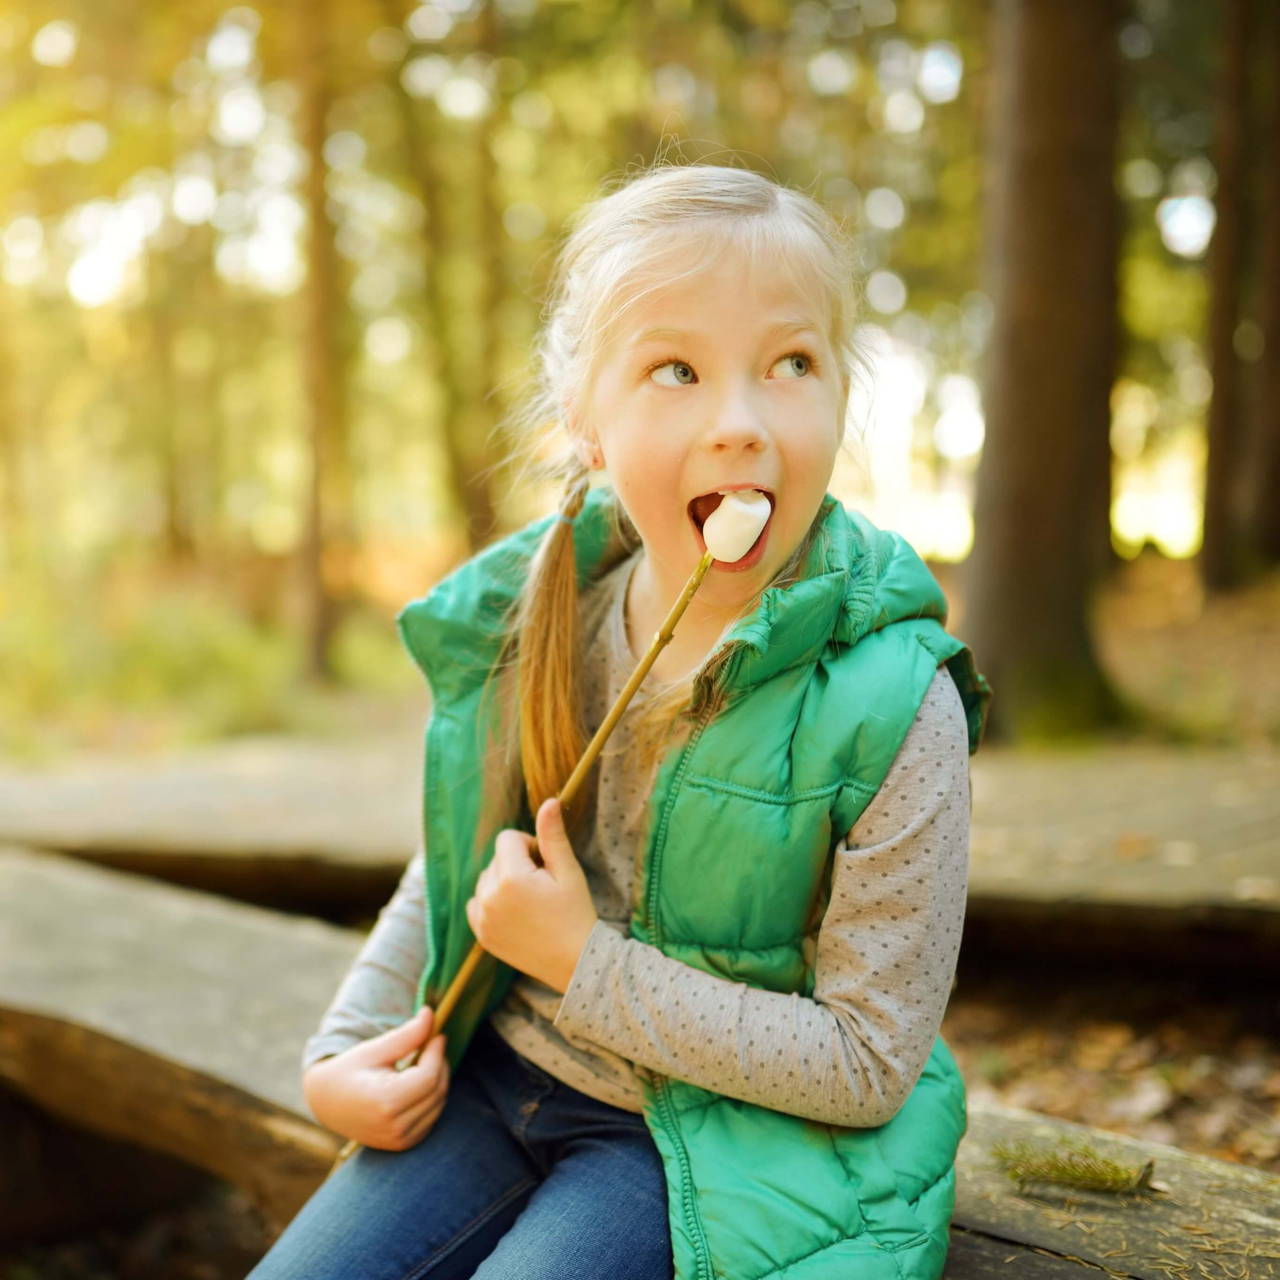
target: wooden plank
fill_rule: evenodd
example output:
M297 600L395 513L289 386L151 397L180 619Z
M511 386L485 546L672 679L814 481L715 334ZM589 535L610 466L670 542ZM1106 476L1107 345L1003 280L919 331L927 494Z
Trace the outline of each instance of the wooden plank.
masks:
M1090 1128L1015 1108L974 1106L958 1157L955 1225L992 1237L1037 1248L1143 1280L1272 1280L1280 1275L1280 1177L1252 1168L1189 1153L1179 1149ZM1153 1159L1155 1181L1168 1185L1168 1193L1113 1194L1038 1183L1019 1193L990 1153L992 1143L1007 1141L1049 1146L1065 1141L1086 1141L1100 1154L1136 1168Z
M357 865L403 865L415 847L420 827L424 710L385 735L352 741L263 736L193 748L162 759L91 757L47 770L0 765L0 842L93 855L125 852L257 859L267 854Z
M269 736L199 748L162 761L89 758L49 770L0 767L0 841L57 850L247 898L296 906L280 890L308 859L315 869L313 892L344 894L343 872L397 876L417 843L420 826L422 731L430 711L424 685L421 706L376 737L321 742ZM1280 916L1280 749L1268 744L1239 749L1146 744L1102 745L1056 751L1026 751L986 745L973 758L973 833L969 882L971 903L1012 899L1057 906L1063 902L1173 917L1213 909L1221 923L1257 933L1262 915Z
M210 1075L282 1109L302 1113L299 1055L363 941L360 934L309 918L296 918L52 855L0 847L0 1003L117 1038L142 1051Z
M1077 1260L1064 1258L1047 1251L994 1238L953 1226L942 1280L1097 1280L1097 1269Z
M356 920L373 916L390 895L417 843L421 822L422 731L426 710L383 737L352 741L304 740L276 736L214 744L161 759L87 759L46 770L0 766L0 843L70 853L97 865L136 873L281 910Z
M1211 904L1228 916L1232 908L1246 907L1277 914L1280 906L1280 750L1269 744L1246 748L1168 747L1151 744L1091 745L1086 749L1027 751L986 745L973 759L973 830L970 887L972 897L1019 898L1193 911Z
M53 1116L110 1138L129 1141L179 1158L235 1184L251 1195L270 1224L277 1228L290 1220L322 1180L342 1141L307 1118L275 1106L206 1074L103 1034L54 1019L7 1008L0 1029L0 1074Z
M359 934L44 854L0 848L0 1075L59 1118L113 1138L124 1138L182 1158L247 1189L272 1221L287 1220L319 1182L342 1142L310 1118L301 1095L299 1054L363 941Z

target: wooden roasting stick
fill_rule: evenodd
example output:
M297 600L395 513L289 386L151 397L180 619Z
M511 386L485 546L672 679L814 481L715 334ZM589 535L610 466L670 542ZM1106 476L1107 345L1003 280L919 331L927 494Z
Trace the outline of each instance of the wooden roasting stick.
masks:
M605 743L661 651L671 639L676 625L715 558L708 550L703 555L645 654L587 747L558 796L563 809L569 809ZM485 952L480 943L476 941L435 1010L432 1036L443 1028ZM330 1171L334 1171L361 1146L352 1139L339 1152ZM421 1046L404 1062L406 1067L415 1064L425 1046Z

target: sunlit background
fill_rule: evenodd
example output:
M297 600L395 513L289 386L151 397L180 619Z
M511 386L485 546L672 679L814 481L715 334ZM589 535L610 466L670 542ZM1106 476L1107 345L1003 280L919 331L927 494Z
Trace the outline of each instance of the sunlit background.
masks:
M1233 1275L1241 1214L1263 1231L1280 1156L1280 1055L1274 970L1280 813L1280 224L1280 6L1249 0L282 0L0 0L0 936L0 1140L23 1160L0 1210L0 1277L26 1217L33 1247L12 1276L242 1277L268 1244L258 1210L300 1190L322 1150L295 1094L298 1056L357 941L389 899L436 797L421 773L431 691L398 637L396 613L493 540L551 512L562 495L528 473L559 441L514 434L554 258L575 214L603 191L658 162L734 163L807 193L841 222L856 244L861 356L832 491L922 554L993 698L971 769L969 839L944 856L965 858L964 938L943 1027L974 1107L1011 1106L998 1132L1090 1133L1129 1162L1147 1143L1166 1182L1184 1149L1220 1190L1166 1224ZM968 1260L1078 1246L1010 1183L1004 1218L983 1125L968 1133L955 1223ZM145 1218L127 1231L99 1227L131 1197ZM201 1202L183 1188L183 1171L212 1170Z
M985 437L981 373L993 315L981 273L983 100L988 52L985 5L922 0L694 7L453 0L418 5L331 0L322 133L308 137L303 123L318 87L303 55L299 12L213 5L130 7L64 2L0 6L0 125L6 157L0 213L5 535L0 547L0 653L24 662L33 694L7 694L16 715L50 706L72 672L95 667L67 647L81 609L109 636L147 627L137 612L162 584L181 593L197 580L260 625L298 621L289 564L305 547L313 441L308 426L308 173L323 169L323 228L334 263L342 492L324 569L332 587L376 611L343 615L350 676L380 669L378 641L392 612L469 552L458 474L492 474L500 529L544 512L555 494L502 488L509 442L492 435L522 385L551 259L569 216L610 177L677 142L685 158L732 156L813 194L857 236L866 300L857 333L870 373L857 384L833 490L941 565L963 561L972 546L975 476ZM1200 545L1210 378L1205 355L1205 257L1215 224L1211 57L1194 7L1140 0L1118 35L1127 86L1116 178L1124 209L1121 362L1112 396L1112 541L1119 556L1192 557ZM1261 329L1244 319L1235 334L1242 363L1261 359ZM424 200L433 183L439 204L433 225Z

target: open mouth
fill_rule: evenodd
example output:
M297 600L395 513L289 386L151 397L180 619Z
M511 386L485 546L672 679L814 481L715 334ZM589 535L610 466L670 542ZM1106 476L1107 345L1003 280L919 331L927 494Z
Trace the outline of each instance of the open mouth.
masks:
M719 506L723 500L725 494L716 491L697 496L688 503L689 516L700 533L706 520ZM771 491L764 489L755 490L764 494L770 503L771 510L776 507L776 500ZM752 490L741 490L745 493Z
M721 503L725 495L717 490L694 498L688 504L689 518L695 529L700 547L705 553L706 545L702 533L705 522ZM764 494L770 505L770 515L752 547L736 564L747 568L758 559L772 521L772 516L776 509L776 497L770 490L759 488L754 491ZM753 490L742 490L738 492L748 493Z

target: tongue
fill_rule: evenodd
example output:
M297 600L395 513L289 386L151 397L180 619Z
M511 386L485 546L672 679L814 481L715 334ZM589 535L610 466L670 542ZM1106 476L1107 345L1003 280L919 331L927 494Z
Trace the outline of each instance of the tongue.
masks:
M724 498L721 494L712 492L694 499L691 504L692 513L697 524L700 528L709 516L719 507Z

